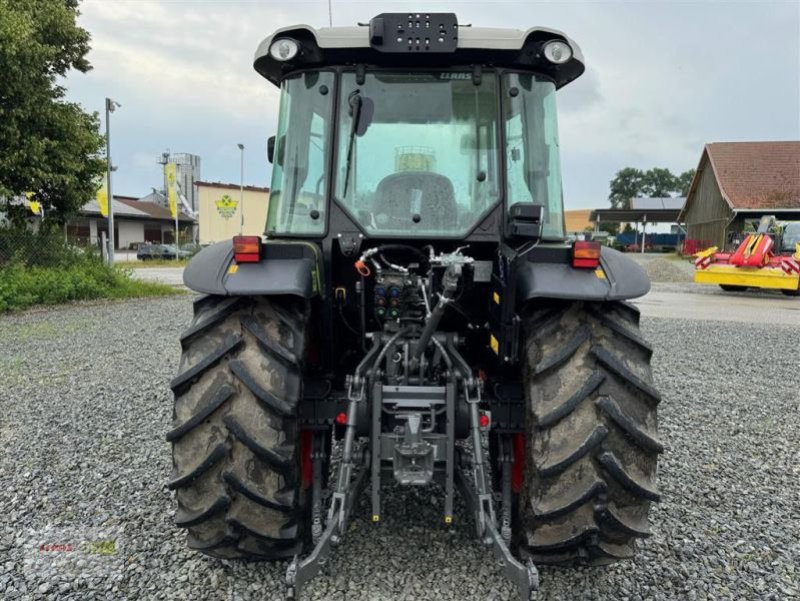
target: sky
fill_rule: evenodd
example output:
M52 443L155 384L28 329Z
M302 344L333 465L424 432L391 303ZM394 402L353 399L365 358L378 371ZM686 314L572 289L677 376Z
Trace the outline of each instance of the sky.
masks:
M459 22L482 26L520 28L543 26L562 30L581 46L587 66L586 74L559 91L559 128L565 200L568 209L607 207L608 183L621 167L666 167L677 173L697 166L705 142L800 139L800 0L780 2L677 1L443 2L354 2L331 0L333 26L350 26L383 12L432 11L457 13ZM328 0L279 2L263 0L82 0L79 24L92 34L91 71L67 76L68 98L83 105L86 110L102 112L106 96L123 105L111 117L112 158L116 166L114 193L141 197L163 181L157 160L164 150L200 154L203 181L240 182L239 142L245 145L244 181L248 185L268 186L271 169L266 159L266 139L276 131L279 91L252 69L253 54L259 42L277 28L297 24L328 26Z

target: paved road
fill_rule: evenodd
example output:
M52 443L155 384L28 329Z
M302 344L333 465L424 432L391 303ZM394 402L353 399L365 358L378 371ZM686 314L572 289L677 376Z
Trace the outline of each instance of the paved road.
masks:
M778 292L757 292L727 293L714 287L707 287L691 283L678 284L654 283L650 293L640 299L634 301L644 315L653 317L755 323L773 323L800 326L800 298L785 297ZM183 286L182 274L183 268L137 268L133 270L136 278L157 281L176 286Z
M148 268L133 268L134 277L144 280L155 281L175 286L183 286L183 267L152 267Z
M645 296L633 301L645 316L709 321L729 321L745 323L775 324L800 326L800 297L787 297L778 292L759 292L753 291L728 293L713 287L707 287L695 284L666 284L654 283L650 292Z

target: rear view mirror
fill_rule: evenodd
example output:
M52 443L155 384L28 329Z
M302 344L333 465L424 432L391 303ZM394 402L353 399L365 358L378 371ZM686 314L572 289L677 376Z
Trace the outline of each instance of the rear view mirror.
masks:
M529 203L515 203L509 207L509 233L511 237L529 240L538 240L542 235L544 207L542 205Z
M274 157L275 146L276 136L270 136L267 141L267 157L269 163L273 163Z

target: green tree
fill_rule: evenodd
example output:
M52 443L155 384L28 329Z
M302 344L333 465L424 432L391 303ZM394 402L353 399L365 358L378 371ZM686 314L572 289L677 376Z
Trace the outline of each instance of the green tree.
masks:
M659 197L664 197L677 194L685 197L694 175L695 169L688 170L676 177L668 168L654 168L644 171L629 166L616 173L615 177L611 180L609 199L612 208L629 209L631 199L642 196Z
M612 208L623 209L629 209L631 199L641 194L644 182L644 174L641 170L631 167L627 167L617 172L617 173L610 183L610 190L609 199Z
M100 155L104 140L100 134L98 113L88 114L77 104L65 101L65 88L58 82L72 69L86 73L91 67L85 56L89 50L90 34L77 26L78 0L0 0L0 150L0 200L31 192L42 203L48 220L57 224L65 221L94 195L99 177L105 170L105 161ZM12 220L18 220L23 209L7 205L6 210Z
M686 197L688 194L690 186L695 174L695 169L691 169L682 173L676 178L677 182L676 187L680 194L680 196Z
M663 168L652 168L643 174L641 192L643 195L653 197L666 197L676 189L676 179L669 169Z

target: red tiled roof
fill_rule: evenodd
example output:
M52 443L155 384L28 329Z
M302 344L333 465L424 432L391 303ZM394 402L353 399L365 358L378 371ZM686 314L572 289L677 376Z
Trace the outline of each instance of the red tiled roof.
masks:
M723 197L733 210L754 209L800 209L800 141L787 141L783 142L732 142L707 144L704 151L712 168Z
M164 220L173 220L170 211L166 208L154 203L138 201L127 197L122 197L115 195L113 199L130 207L146 213L155 219ZM192 218L181 211L179 214L179 221L194 221Z
M195 186L217 188L235 190L239 190L240 188L239 184L229 184L220 182L194 181ZM247 191L262 192L268 192L271 190L267 187L261 187L249 185L246 185L242 188Z

